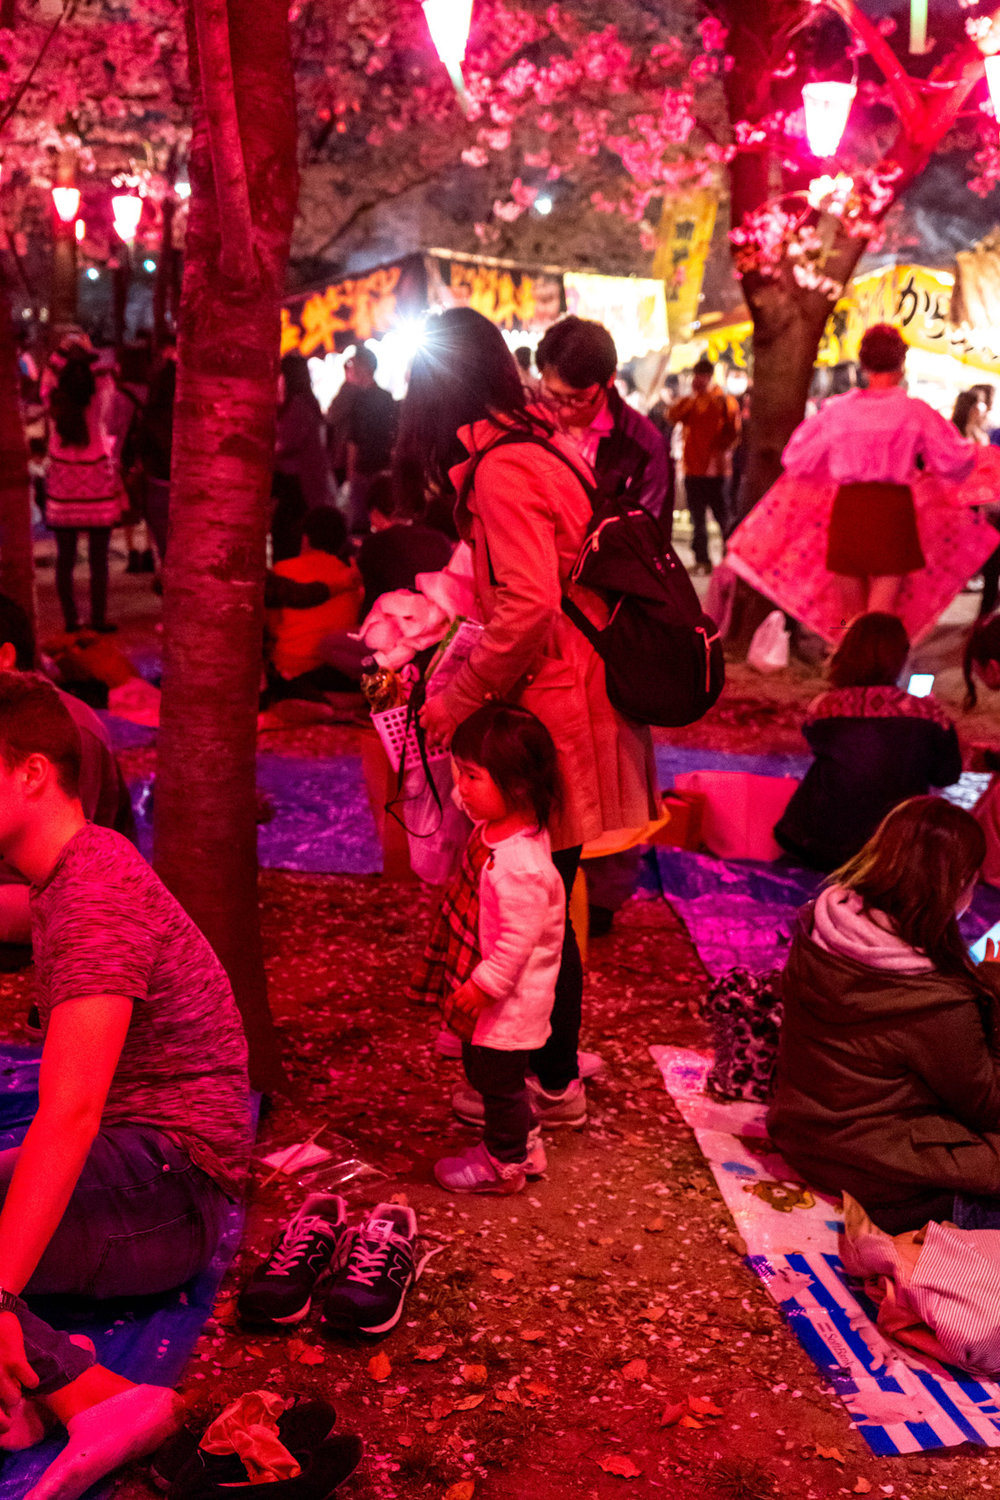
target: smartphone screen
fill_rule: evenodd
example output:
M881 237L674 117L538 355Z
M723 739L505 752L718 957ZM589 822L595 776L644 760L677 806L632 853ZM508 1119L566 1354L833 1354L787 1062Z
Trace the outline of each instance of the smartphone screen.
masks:
M986 933L969 948L970 957L977 963L982 962L985 957L987 940L992 939L994 943L1000 945L1000 921Z
M934 674L917 673L910 676L907 687L908 694L921 698L931 695L934 682Z

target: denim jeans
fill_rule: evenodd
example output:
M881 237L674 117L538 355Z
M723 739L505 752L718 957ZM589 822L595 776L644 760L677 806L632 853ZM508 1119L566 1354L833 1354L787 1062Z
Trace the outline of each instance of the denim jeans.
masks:
M63 1217L26 1288L25 1295L67 1294L96 1299L158 1294L182 1285L210 1263L228 1221L231 1205L223 1191L169 1138L149 1126L110 1126L96 1138ZM94 1357L27 1310L20 1317L28 1362L40 1377L36 1395L47 1395L72 1381L94 1362ZM0 1153L0 1196L5 1196L17 1161L17 1148Z

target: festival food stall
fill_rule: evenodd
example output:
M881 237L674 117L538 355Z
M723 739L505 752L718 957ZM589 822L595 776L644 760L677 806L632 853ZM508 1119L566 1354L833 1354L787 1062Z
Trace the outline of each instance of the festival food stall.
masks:
M667 309L663 282L657 279L610 276L545 267L531 268L492 258L434 249L371 269L361 275L302 290L286 298L282 307L281 354L297 352L309 360L314 387L324 409L341 385L346 352L358 343L371 343L379 362L378 381L398 397L403 396L411 360L420 346L427 316L449 307L470 306L499 327L512 348L523 344L535 349L546 329L568 311L605 323L614 338L622 362L662 352L668 346Z
M825 369L856 364L861 337L871 324L886 322L900 328L911 350L906 366L909 390L949 416L958 393L976 384L1000 382L1000 270L991 282L983 251L960 254L955 272L908 264L883 267L856 276L828 322L816 363ZM696 337L671 349L670 370L677 373L689 368L702 353L736 371L747 371L751 361L752 325L749 319L710 327L705 319ZM988 302L991 288L997 303ZM1000 258L993 250L992 263Z

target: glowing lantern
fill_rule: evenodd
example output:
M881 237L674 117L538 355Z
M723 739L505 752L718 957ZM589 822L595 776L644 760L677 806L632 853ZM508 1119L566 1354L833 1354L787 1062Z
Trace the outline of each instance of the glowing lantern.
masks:
M84 219L78 218L75 225L75 237L78 242L82 242L86 236L86 225Z
M128 245L132 243L142 215L142 199L137 197L132 193L116 193L111 202L111 210L115 217L115 234Z
M69 224L75 219L79 208L81 193L77 187L65 186L55 186L50 190L56 214L62 223Z
M460 68L465 55L471 24L472 0L423 0L423 7L429 31L439 57L450 73Z
M927 51L928 5L928 0L911 0L910 31L910 40L909 49L912 54L921 55Z
M816 157L831 158L839 147L858 88L854 82L825 81L805 84L802 91L807 135L811 152Z
M1000 52L984 58L985 72L993 108L996 119L1000 124Z

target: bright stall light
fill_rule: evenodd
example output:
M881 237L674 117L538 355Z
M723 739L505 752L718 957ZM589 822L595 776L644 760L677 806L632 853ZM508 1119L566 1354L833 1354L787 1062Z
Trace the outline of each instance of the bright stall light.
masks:
M150 257L146 257L143 262L143 269L148 273L153 273L156 268L156 260Z
M802 90L807 135L811 152L816 157L829 158L836 153L844 133L857 90L855 82L827 81L807 83Z
M69 224L75 219L78 211L81 197L80 190L75 186L55 186L50 190L56 214L63 224Z
M78 242L82 242L86 235L86 222L81 218L77 218L75 225L75 237Z
M459 68L464 59L471 26L472 0L423 0L423 8L431 37L440 59L450 71Z
M100 271L95 267L89 267L85 274L87 279L92 282L99 279Z
M535 211L539 214L545 216L552 212L553 202L551 196L543 194L536 198L534 205Z
M191 195L191 185L189 180L185 179L178 179L174 185L174 191L177 197L182 200L187 200Z
M112 205L115 231L121 240L128 244L134 240L142 212L142 199L132 194L117 194L112 199Z
M985 71L994 113L999 124L1000 122L1000 53L996 53L984 58Z

